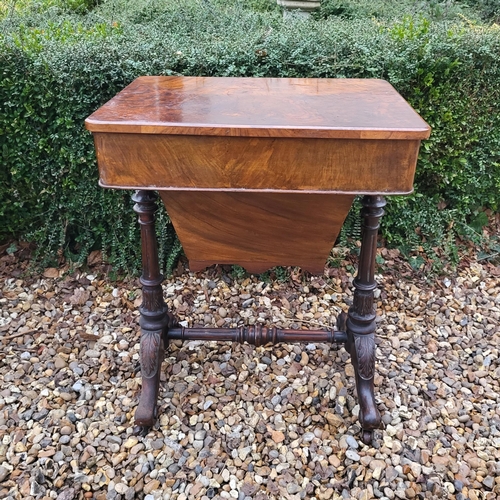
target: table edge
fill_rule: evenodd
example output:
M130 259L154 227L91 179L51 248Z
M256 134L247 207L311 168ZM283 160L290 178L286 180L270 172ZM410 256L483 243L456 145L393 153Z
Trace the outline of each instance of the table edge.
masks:
M93 133L119 133L161 135L219 136L224 137L260 137L283 138L315 138L338 139L366 139L421 140L430 138L431 126L424 127L391 129L387 128L338 128L306 127L258 126L254 127L216 124L218 125L183 124L173 123L167 126L149 123L104 122L88 118L84 121L86 129Z
M98 183L100 187L107 189L136 190L169 191L215 192L238 192L261 193L277 194L281 193L286 194L302 194L347 195L376 195L385 196L408 195L413 193L414 189L407 191L396 190L392 191L366 190L337 190L339 189L326 190L302 189L304 190L290 189L282 189L236 188L207 188L168 186L140 185L120 185L106 184L99 179Z

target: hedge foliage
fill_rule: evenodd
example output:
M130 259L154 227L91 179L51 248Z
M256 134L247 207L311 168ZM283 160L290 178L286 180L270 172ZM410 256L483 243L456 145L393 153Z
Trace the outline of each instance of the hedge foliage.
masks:
M83 129L84 119L136 77L144 74L171 75L367 78L384 78L391 82L433 128L431 139L422 144L414 195L390 200L382 229L388 242L411 250L423 244L430 248L448 242L452 251L455 234L473 237L485 222L484 208L498 210L500 197L500 30L497 25L479 21L485 12L455 9L446 17L426 9L422 12L394 11L386 18L361 11L361 2L336 2L351 7L355 15L335 15L326 11L312 19L285 19L271 0L187 0L175 2L147 1L134 3L117 0L102 2L72 2L74 8L64 7L55 0L18 12L14 9L4 11L0 39L0 147L2 158L0 173L0 239L16 236L34 241L45 263L63 253L75 261L82 261L92 249L104 248L113 265L130 270L137 269L139 236L128 193L102 189L97 186L98 175L91 135ZM164 262L172 263L178 249L166 214L162 214L160 243Z

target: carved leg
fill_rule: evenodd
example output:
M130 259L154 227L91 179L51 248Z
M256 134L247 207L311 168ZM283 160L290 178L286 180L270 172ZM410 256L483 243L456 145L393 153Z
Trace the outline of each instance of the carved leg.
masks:
M156 406L160 377L161 365L164 355L167 321L167 307L163 299L162 285L163 277L159 270L158 254L154 222L155 216L157 194L151 191L139 190L131 197L135 203L134 210L139 216L138 220L141 227L142 259L143 272L140 280L143 292L143 299L140 309L140 318L141 334L140 349L142 384L142 389L139 403L135 415L135 422L140 428L136 431L141 432L146 428L153 426L156 418Z
M357 390L360 407L360 414L359 418L363 433L362 437L364 442L369 444L372 438L373 430L379 428L381 424L381 417L375 403L374 392L375 357L375 326L374 291L377 286L374 278L377 241L377 235L381 217L384 213L385 200L383 196L364 196L362 201L363 207L361 213L363 217L362 234L362 243L357 276L354 281L355 290L353 304L349 309L347 323L347 341L346 348L350 352L355 372Z

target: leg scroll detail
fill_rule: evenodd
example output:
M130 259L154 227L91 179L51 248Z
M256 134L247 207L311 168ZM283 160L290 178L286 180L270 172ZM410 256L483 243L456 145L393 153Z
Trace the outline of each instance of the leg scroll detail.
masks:
M159 363L161 363L161 358L159 361L159 352L164 349L160 349L162 331L156 331L152 332L144 331L141 334L140 346L141 356L141 371L143 378L150 378L156 376L158 373L160 368Z
M375 372L375 341L374 334L369 334L367 335L355 335L354 338L355 355L357 359L357 362L359 377L364 380L368 380L373 379Z

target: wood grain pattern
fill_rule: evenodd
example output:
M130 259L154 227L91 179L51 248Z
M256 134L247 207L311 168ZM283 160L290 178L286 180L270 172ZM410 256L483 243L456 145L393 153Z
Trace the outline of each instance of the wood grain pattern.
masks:
M351 205L354 197L350 195L292 194L159 191L188 259L190 271L198 271L212 264L239 264L250 272L259 273L278 265L299 266L313 273L322 273L328 256Z
M303 139L222 137L149 135L151 134L94 133L100 173L100 184L105 187L150 189L227 190L336 192L342 193L403 194L411 192L420 141L401 140Z
M430 128L387 81L372 79L235 78L185 77L166 77L148 76L138 78L86 120L86 127L93 132L148 134L165 134L266 137L420 140L429 137Z

